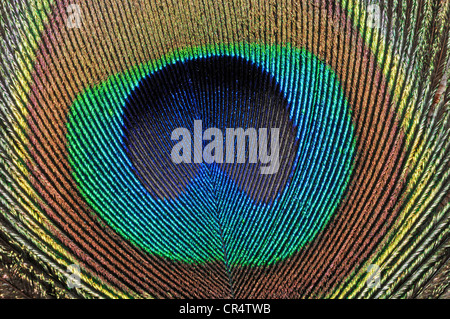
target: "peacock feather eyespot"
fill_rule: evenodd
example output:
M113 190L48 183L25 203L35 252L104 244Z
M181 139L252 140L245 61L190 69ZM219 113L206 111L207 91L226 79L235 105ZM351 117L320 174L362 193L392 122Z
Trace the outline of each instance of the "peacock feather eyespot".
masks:
M0 287L0 297L155 298L344 298L449 297L448 264L449 192L449 66L450 2L433 1L272 1L152 0L20 1L1 4L1 87L0 272L9 288ZM12 264L35 283L28 287L10 269Z

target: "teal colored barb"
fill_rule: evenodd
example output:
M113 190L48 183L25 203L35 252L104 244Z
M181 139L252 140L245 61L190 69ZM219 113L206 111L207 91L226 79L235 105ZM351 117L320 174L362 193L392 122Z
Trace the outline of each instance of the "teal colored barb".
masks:
M290 46L276 47L257 45L216 45L181 50L170 54L157 61L136 67L124 73L115 75L97 87L88 89L76 99L71 108L68 124L68 137L69 160L80 191L96 212L114 229L122 236L151 254L187 263L222 262L227 260L230 265L268 265L289 257L315 238L334 214L342 198L350 176L354 149L354 133L348 104L334 72L310 53ZM204 165L183 194L174 200L153 198L134 175L132 164L123 148L123 110L126 98L142 78L155 72L173 62L218 55L239 56L262 67L276 79L290 104L290 117L296 128L300 146L293 167L291 180L270 204L255 201L237 187L233 180L219 172L210 175L211 167ZM219 183L225 184L212 192L204 184Z

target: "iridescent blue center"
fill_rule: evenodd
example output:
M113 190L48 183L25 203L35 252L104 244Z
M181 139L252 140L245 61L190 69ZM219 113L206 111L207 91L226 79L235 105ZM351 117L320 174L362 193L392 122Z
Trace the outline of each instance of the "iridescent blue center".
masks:
M134 73L113 78L106 84L89 90L75 101L70 116L68 131L70 161L81 192L96 211L121 235L152 254L178 261L196 263L220 261L235 265L266 265L288 258L313 239L326 225L338 206L350 177L354 145L350 112L337 78L330 68L307 52L290 48L273 49L262 47L257 60L251 55L216 55L201 57L186 57L140 76ZM175 164L170 159L170 151L175 142L170 139L170 132L177 127L192 129L194 119L202 119L205 128L216 127L224 131L226 127L257 128L280 127L280 168L276 174L263 176L259 175L259 164ZM123 83L128 77L133 79L131 86Z

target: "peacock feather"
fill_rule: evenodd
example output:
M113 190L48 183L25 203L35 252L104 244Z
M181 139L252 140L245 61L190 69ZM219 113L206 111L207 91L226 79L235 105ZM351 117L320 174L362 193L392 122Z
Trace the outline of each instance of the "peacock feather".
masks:
M450 118L450 51L450 2L435 0L304 0L300 1L268 0L131 0L2 0L0 7L1 58L0 65L0 298L127 298L450 298ZM231 136L240 129L244 134L241 144Z

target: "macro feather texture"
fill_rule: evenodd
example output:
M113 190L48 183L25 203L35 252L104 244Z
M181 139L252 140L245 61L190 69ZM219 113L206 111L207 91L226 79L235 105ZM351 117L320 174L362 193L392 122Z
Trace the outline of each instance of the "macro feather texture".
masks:
M424 0L308 0L300 1L268 0L130 0L0 0L0 298L450 298L450 82L450 1ZM221 143L216 144L212 161L173 161L174 132L181 127L192 133L192 158L207 153L206 138L197 143L194 132L200 120L204 129L215 128L224 133L223 146L241 147L227 141L230 128L255 129L259 137L258 151L249 147L241 160L233 154L219 159ZM271 162L261 160L263 129L267 129ZM264 168L274 164L277 156L276 169L264 174ZM254 150L260 161L251 161Z

